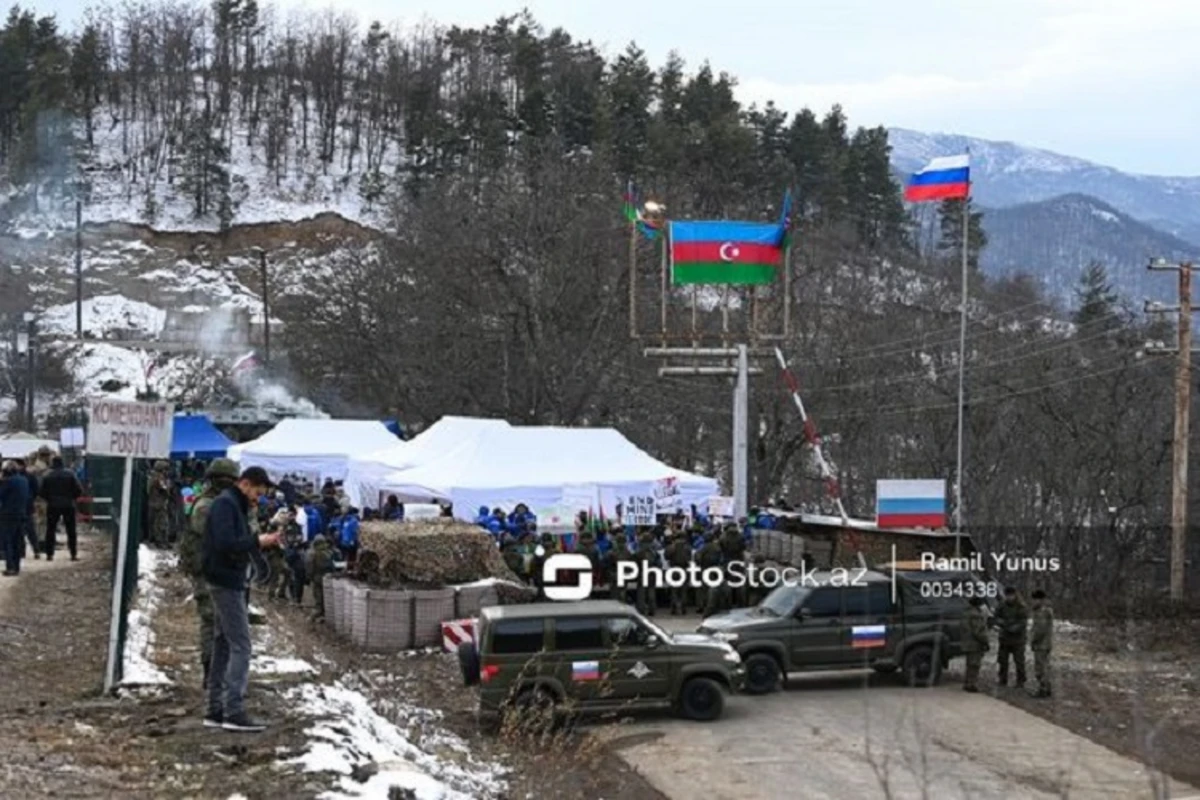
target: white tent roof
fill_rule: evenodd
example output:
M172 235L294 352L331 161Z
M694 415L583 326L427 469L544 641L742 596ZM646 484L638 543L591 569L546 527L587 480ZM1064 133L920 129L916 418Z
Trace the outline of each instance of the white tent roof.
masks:
M579 498L593 498L610 509L616 498L632 493L645 494L652 492L656 484L666 478L676 478L683 504L699 503L717 493L717 480L672 468L639 449L614 428L496 427L484 430L441 457L409 469L395 471L382 478L380 489L394 493L404 501L436 500L453 502L456 517L472 519L480 505L510 507L523 502L533 509L588 504Z
M235 445L229 449L228 456L238 461L243 469L253 466L259 466L276 475L292 472L343 480L350 457L378 451L398 440L382 423L377 421L318 419L285 419L264 435L252 441Z
M393 441L383 449L350 458L345 478L345 489L352 503L361 507L373 507L377 505L382 479L393 471L410 469L436 459L488 430L511 427L505 420L481 418L445 416L409 441Z
M0 457L7 458L23 458L45 446L50 448L53 453L60 453L60 447L58 441L42 439L27 433L15 432L0 436Z

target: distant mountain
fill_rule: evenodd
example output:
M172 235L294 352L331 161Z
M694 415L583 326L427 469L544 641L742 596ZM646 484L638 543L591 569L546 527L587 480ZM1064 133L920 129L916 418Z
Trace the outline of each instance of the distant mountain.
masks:
M889 132L893 165L901 172L910 173L934 156L961 153L970 148L974 198L983 206L999 208L1040 201L1064 195L1081 194L1096 198L1137 220L1174 235L1197 246L1192 252L1200 251L1200 177L1162 177L1131 174L1077 158L1015 144L950 134L931 134L893 127Z
M1175 282L1146 268L1151 257L1183 260L1196 255L1197 247L1137 220L1109 205L1087 195L1069 194L1042 201L1001 208L984 209L984 225L989 241L982 258L984 271L993 277L1025 272L1040 278L1048 294L1071 300L1081 273L1093 260L1104 263L1117 291L1138 304L1143 297L1159 300L1172 300L1176 297Z

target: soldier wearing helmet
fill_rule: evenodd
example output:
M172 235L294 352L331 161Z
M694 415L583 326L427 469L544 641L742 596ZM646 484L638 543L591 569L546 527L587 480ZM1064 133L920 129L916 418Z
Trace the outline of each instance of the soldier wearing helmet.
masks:
M195 503L185 532L181 535L178 543L179 563L182 570L191 578L199 622L200 647L205 689L207 687L214 635L214 614L211 597L202 570L202 546L209 510L215 498L224 490L235 484L239 477L238 465L229 458L217 458L206 469L204 489Z

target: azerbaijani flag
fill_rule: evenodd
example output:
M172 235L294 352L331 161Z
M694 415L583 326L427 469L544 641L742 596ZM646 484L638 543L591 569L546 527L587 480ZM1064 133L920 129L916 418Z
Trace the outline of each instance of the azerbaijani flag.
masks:
M886 625L869 625L867 626L852 626L851 639L852 648L872 648L886 646Z
M640 198L631 180L624 196L623 215L628 222L636 227L639 232L648 239L653 240L660 235L660 227L658 222L646 218L640 208Z
M780 224L731 221L672 221L668 225L670 239L673 284L762 285L772 283L784 262L783 237Z
M920 202L951 199L966 199L969 195L970 184L969 165L969 154L933 158L923 169L911 175L904 193L904 199L908 202Z

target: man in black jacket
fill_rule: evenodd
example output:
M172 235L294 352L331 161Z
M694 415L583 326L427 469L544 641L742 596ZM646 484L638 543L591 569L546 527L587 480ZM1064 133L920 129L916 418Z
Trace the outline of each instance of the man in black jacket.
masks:
M47 560L52 560L55 552L58 522L62 520L66 529L68 550L72 561L77 561L76 501L83 493L82 487L73 472L65 469L63 459L56 456L51 460L51 469L41 480L40 495L47 503L47 521L46 536L44 544Z
M253 549L279 546L279 533L253 536L250 532L246 516L257 506L258 498L272 487L268 474L259 466L244 470L236 484L222 492L212 503L206 523L202 549L202 570L209 587L214 613L214 638L204 725L232 731L260 732L267 726L247 716L244 706L249 677L251 646L247 602L247 574Z

